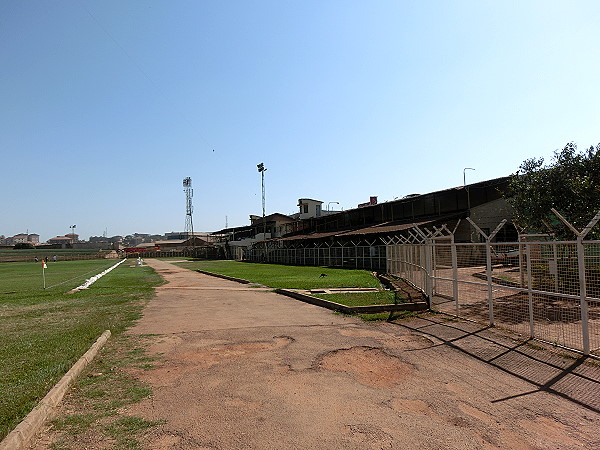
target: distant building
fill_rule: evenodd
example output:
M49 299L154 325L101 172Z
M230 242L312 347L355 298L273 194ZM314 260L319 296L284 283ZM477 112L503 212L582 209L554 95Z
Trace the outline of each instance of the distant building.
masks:
M73 243L78 242L79 238L79 235L75 233L70 233L65 235L65 237L69 238L71 241L69 242Z
M126 252L137 251L181 251L189 249L193 247L197 248L200 247L210 247L213 245L196 236L189 239L173 239L158 241L151 243L143 243L139 244L133 248L126 248Z
M299 213L297 218L302 220L322 216L322 201L306 198L300 198L298 201Z
M47 240L48 245L49 244L68 244L72 243L72 239L71 237L63 236L57 236L55 237Z
M39 235L34 233L33 234L21 233L11 237L6 237L2 236L1 245L14 245L18 243L24 243L39 244Z
M197 232L175 232L173 231L169 233L165 233L164 238L164 239L168 241L171 240L185 240L193 236L198 237L205 240L209 233Z

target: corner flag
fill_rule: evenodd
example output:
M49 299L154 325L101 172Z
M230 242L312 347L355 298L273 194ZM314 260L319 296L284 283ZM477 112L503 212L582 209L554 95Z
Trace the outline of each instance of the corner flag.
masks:
M43 288L46 289L45 271L45 270L47 267L46 261L42 260L42 264L43 284Z

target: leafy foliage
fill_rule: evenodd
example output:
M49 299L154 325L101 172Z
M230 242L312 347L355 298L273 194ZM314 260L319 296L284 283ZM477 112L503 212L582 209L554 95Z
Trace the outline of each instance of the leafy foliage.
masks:
M550 210L554 208L579 230L583 229L600 209L600 144L583 151L578 151L575 143L569 143L561 150L556 150L551 164L545 165L543 158L534 158L524 161L517 172L511 178L506 196L508 201L513 207L515 212L514 219L516 224L529 230L548 231L548 226L561 238L573 239L575 235ZM588 233L588 238L600 238L600 226Z
M35 248L34 244L27 242L19 242L21 243L16 243L13 248L13 249L17 250L24 249L35 249Z

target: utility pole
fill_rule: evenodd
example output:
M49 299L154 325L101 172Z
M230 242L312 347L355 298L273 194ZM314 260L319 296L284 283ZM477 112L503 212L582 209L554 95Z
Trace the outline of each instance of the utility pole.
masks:
M265 192L264 177L264 173L267 169L264 167L264 163L261 162L261 163L257 165L258 172L262 173L261 174L262 197L262 204L263 226L263 239L266 239L266 228L265 207Z
M193 222L192 218L193 210L192 200L193 196L192 181L191 177L186 177L183 181L183 185L186 196L186 214L185 231L187 234L189 240L190 236L190 232L192 237L192 246L195 247L195 243L193 227Z
M466 187L466 170L475 170L474 168L470 168L468 167L463 169L463 186L465 189L467 193L467 197L469 216L470 214L471 207L470 204L470 195L469 188Z

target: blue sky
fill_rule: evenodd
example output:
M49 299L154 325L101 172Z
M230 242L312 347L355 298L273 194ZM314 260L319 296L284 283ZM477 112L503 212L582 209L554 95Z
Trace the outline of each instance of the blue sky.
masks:
M185 200L181 179L190 176L194 184L194 230L213 231L224 227L248 225L248 214L261 214L259 162L265 162L266 212L295 213L298 197L316 198L349 209L375 195L382 201L462 185L464 167L476 168L466 174L470 183L515 173L523 159L550 156L572 140L581 148L600 143L600 30L600 1L280 1L43 1L1 0L0 5L0 147L2 154L0 234L11 235L28 230L40 234L42 240L67 233L73 223L82 238L100 234L163 233L185 228Z

